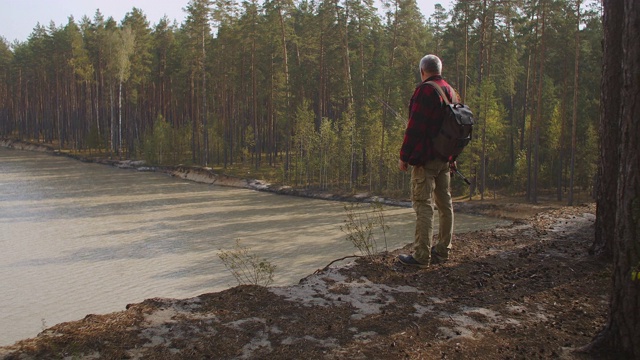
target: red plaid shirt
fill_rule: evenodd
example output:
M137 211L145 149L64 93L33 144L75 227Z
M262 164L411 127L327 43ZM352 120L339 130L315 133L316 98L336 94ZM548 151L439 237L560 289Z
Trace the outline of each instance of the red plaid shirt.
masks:
M444 103L443 99L439 95L437 91L432 85L426 84L427 81L433 81L440 85L450 101L453 91L449 84L438 74L427 79L416 88L410 102L409 111L409 119L400 153L400 159L412 165L423 165L427 162L436 158L431 143L431 139L440 129L442 122Z

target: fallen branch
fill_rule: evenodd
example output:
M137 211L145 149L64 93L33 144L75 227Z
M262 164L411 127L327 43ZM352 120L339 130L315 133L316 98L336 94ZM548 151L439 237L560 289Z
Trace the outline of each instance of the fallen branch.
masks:
M325 271L333 264L339 261L341 261L350 258L356 258L363 257L360 255L349 255L351 256L347 256L337 259L336 259L331 262L322 269L319 269L314 272L314 274L317 274L321 272Z

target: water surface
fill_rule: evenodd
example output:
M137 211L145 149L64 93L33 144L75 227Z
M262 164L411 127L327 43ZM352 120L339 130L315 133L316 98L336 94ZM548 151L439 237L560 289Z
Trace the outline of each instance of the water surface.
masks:
M344 203L286 196L248 190L193 183L157 173L146 173L80 162L64 157L0 148L0 347L35 335L45 328L61 322L81 319L88 314L98 314L124 310L126 305L154 297L186 298L235 286L236 280L224 267L218 256L219 251L233 249L237 240L252 252L276 265L275 285L293 284L335 259L358 252L339 229L345 219ZM385 219L390 228L387 234L387 245L390 250L403 246L412 240L414 213L410 208L385 207ZM497 220L456 214L456 232L496 226ZM377 245L384 251L384 240L380 238Z

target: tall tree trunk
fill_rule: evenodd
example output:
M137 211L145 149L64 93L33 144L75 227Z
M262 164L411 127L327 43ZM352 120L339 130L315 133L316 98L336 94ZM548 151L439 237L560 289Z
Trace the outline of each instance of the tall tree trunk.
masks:
M640 71L640 49L637 45L640 40L640 3L635 0L616 1L612 0L604 0L604 70L602 94L603 107L601 125L606 125L613 132L619 132L619 138L609 132L602 134L601 167L602 182L612 185L613 190L599 186L597 216L615 220L614 225L607 227L611 234L598 234L611 240L613 251L613 285L608 323L604 329L586 349L604 351L608 353L617 352L618 358L640 359L640 342L637 337L640 325L640 142L637 137L640 132L640 119L637 115L640 110L640 84L637 80L637 76ZM603 165L608 161L619 162L619 166L608 173ZM605 202L616 202L611 206L603 206ZM608 114L617 115L616 117L604 117ZM616 195L608 199L604 195Z
M261 134L259 130L258 115L257 89L256 60L255 61L256 53L256 40L255 23L252 25L254 29L251 46L251 81L252 115L254 135L256 159L255 164L256 169L260 169L262 154L262 147Z
M487 0L483 0L483 4L480 25L479 60L478 83L478 87L482 88L485 66L486 37L487 19ZM482 119L482 105L476 115L477 120L482 123L481 132L480 172L479 187L480 195L480 199L484 200L486 169L486 119ZM482 96L482 101L486 106L486 97Z
M282 1L278 6L278 12L281 30L281 36L283 57L283 61L285 81L285 95L286 99L285 106L286 110L284 116L285 116L286 130L285 139L286 143L285 147L286 151L285 164L285 172L288 179L289 175L291 158L291 140L293 127L291 117L289 113L290 97L289 74L286 28L282 6Z
M557 201L562 201L563 196L563 192L562 188L563 186L564 160L564 152L565 148L564 146L566 126L567 88L568 77L565 75L563 79L562 93L560 101L560 107L561 105L560 113L561 129L558 143L559 155L559 162L557 174L557 182L556 197ZM567 74L567 60L563 61L564 67L564 73Z
M118 149L118 154L121 158L122 154L122 81L119 82L118 99L118 144L117 151Z
M195 106L195 75L192 70L190 77L190 100L189 113L191 118L192 124L192 137L191 141L192 145L192 161L195 165L197 162L197 140L199 132L198 131L198 123L196 115Z
M469 3L465 1L464 25L465 31L464 61L463 87L462 92L462 99L466 99L467 92L468 86L468 67L469 41Z
M535 120L534 117L534 109L531 110L529 120L529 126L526 149L527 174L526 197L527 201L532 201L533 196L532 175L532 160L534 125ZM530 63L531 79L531 89L528 95L532 98L530 102L535 103L533 98L534 94L537 94L537 87L538 83L536 81L537 74L535 71L535 67L539 58L538 51L539 27L539 22L536 18L534 29L534 40L532 48L533 57ZM531 17L530 21L533 22L538 10L536 9L531 12Z
M570 164L570 181L568 199L568 205L572 207L574 199L574 186L575 164L576 151L577 123L578 90L579 74L580 37L579 39L580 27L580 0L577 0L576 7L577 20L575 36L575 51L574 74L573 110L572 121L571 159Z
M508 56L508 68L510 73L509 80L510 91L509 92L509 143L509 167L512 172L515 167L516 158L515 151L515 130L516 126L515 113L515 75L513 75L513 70L514 66L513 61L513 56ZM507 42L512 43L512 33L513 31L512 24L509 20L507 23ZM507 11L505 16L508 18L512 17L513 11L512 4L507 4Z
M526 197L527 201L532 201L533 196L532 175L532 155L534 127L533 128L534 120L534 109L531 109L529 116L529 124L527 134L526 154L527 168L527 176L526 193ZM534 93L536 93L537 85L535 79L535 68L532 75L533 79L531 82L531 87L529 95L532 97ZM532 63L532 67L535 66L536 61L536 57L534 54L534 58ZM531 103L535 103L534 99L531 99Z
M520 133L519 146L519 150L521 151L525 149L525 143L526 123L528 108L528 99L530 82L531 68L531 62L532 56L530 53L527 58L526 68L525 72L526 72L524 88L523 93L522 118Z
M60 99L61 95L60 76L59 72L56 72L56 117L57 131L58 145L58 149L61 150L62 146L61 113L60 115L61 108Z
M398 19L399 5L397 0L394 2L395 8L391 49L388 70L384 82L386 82L385 97L384 101L388 104L390 103L391 83L391 79L395 61L395 57L398 39ZM383 108L382 124L381 129L379 168L378 190L382 190L384 183L384 161L385 149L384 151L386 128L386 120L389 115L389 113L386 108Z
M111 153L115 153L117 149L116 146L117 146L115 138L116 133L116 129L115 124L116 126L115 115L115 106L114 85L112 84L109 85L110 95L109 93L110 101L110 114L111 136L110 140L111 144Z
M614 201L617 191L617 178L609 174L617 174L620 161L618 146L619 142L619 121L621 114L621 85L623 81L622 64L623 52L622 39L624 11L623 5L617 0L603 0L605 10L603 18L604 36L604 50L601 98L601 108L599 128L600 138L600 153L598 167L596 190L596 206L595 239L589 251L593 254L611 258L615 229L615 214L617 206Z
M208 134L207 111L207 102L206 79L206 51L205 44L206 34L205 27L203 27L202 32L202 65L201 69L202 73L202 111L203 133L204 150L203 159L203 165L208 167L209 161L209 149Z
M539 58L539 67L538 100L534 139L534 163L533 172L532 195L531 202L537 203L538 178L540 165L539 164L540 158L539 154L540 140L540 128L542 124L543 103L542 101L544 86L544 74L545 56L541 55ZM540 54L545 54L546 49L545 46L546 8L546 0L542 0L541 48Z
M349 18L349 0L345 0L344 5L344 18L341 25L343 54L343 59L344 73L347 89L347 98L346 113L350 120L349 123L351 125L350 154L350 187L352 190L355 186L357 173L355 166L356 157L355 144L356 131L355 122L353 121L354 113L354 98L351 73L348 32ZM335 5L337 19L340 19L339 1Z
M469 36L469 3L465 1L464 24L465 43L464 50L464 66L463 81L462 98L466 99L468 84L468 78ZM475 190L477 186L477 174L476 174L474 161L475 157L472 156L469 165L470 171L473 175L472 184L469 188L469 200L472 200Z
M362 35L364 31L363 26L363 19L358 15L359 50L360 76L359 83L360 81L361 90L360 95L358 100L359 104L359 114L362 114L362 110L364 109L366 101L368 95L367 88L365 58L365 42ZM362 176L366 177L368 173L367 150L365 145L361 143L362 167Z
M327 107L326 109L325 90L327 81L325 71L325 49L324 42L325 36L323 26L320 30L319 41L319 60L318 71L319 77L318 82L319 86L318 93L318 108L315 126L317 130L321 127L322 119L326 114Z

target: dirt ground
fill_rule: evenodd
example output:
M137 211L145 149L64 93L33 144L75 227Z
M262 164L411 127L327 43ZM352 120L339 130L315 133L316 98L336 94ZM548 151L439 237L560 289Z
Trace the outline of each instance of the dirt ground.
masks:
M612 265L587 255L594 233L595 208L593 204L569 207L487 203L483 206L472 203L456 205L457 211L489 214L517 219L511 226L454 235L455 250L449 262L424 269L406 267L395 260L397 255L410 247L370 258L359 258L349 265L327 267L301 280L298 285L282 287L241 286L188 299L150 299L141 303L128 305L125 311L103 315L88 315L83 320L53 326L38 336L0 349L0 359L326 359L590 359L617 358L612 354L586 355L575 350L589 342L605 324Z

